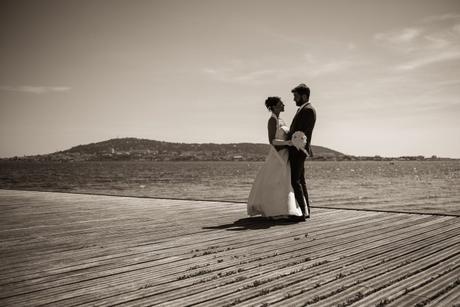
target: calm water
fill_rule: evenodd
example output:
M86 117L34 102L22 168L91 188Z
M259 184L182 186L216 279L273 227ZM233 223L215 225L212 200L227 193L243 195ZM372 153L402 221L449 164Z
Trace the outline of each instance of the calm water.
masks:
M263 162L96 162L50 163L16 162L0 162L0 189L15 189L98 193L103 194L213 200L246 201L253 181ZM439 213L460 214L460 161L411 161L379 162L372 161L328 162L306 162L306 171L307 183L313 206L363 208Z

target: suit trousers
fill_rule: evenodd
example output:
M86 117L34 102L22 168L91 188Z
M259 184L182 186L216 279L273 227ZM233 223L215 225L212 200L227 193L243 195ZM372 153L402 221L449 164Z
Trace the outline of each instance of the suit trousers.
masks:
M291 175L291 183L297 202L301 209L303 214L306 215L310 214L310 208L308 194L305 177L305 167L304 165L306 157L304 154L290 152L289 159L290 159ZM308 208L308 214L306 214L305 206Z

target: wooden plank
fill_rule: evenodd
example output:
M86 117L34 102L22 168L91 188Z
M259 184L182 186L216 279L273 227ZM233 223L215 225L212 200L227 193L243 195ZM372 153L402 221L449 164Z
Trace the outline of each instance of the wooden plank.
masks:
M348 278L338 278L341 272L341 265L334 262L328 263L310 268L305 266L301 271L297 272L296 267L291 267L288 273L293 272L295 273L282 278L274 280L276 282L263 283L264 279L269 280L271 276L265 276L257 283L263 285L251 287L252 292L238 292L231 296L227 296L218 300L220 303L229 304L237 300L245 304L252 304L254 300L246 302L245 298L261 297L261 294L268 293L270 297L269 303L273 298L276 291L281 290L276 297L276 301L281 301L279 306L283 306L288 305L297 306L311 300L316 296L323 296L328 297L338 289L341 289L343 284L349 280L351 285L358 279L364 278L363 272L371 277L378 276L384 271L389 269L391 262L387 262L387 266L378 266L366 264L366 259L358 260L357 258L355 264L349 265L349 270L357 272L352 274L348 273ZM286 293L292 296L292 300L284 300ZM393 263L396 266L405 261L399 260ZM213 306L213 301L209 301L204 306ZM297 291L300 295L293 297ZM176 301L169 301L168 304L172 304ZM276 272L275 274L283 274L283 272ZM268 302L264 298L263 303ZM214 301L214 305L218 302ZM184 302L179 302L179 305ZM308 291L304 290L311 289Z
M270 240L267 244L270 249L271 249L271 242ZM41 279L39 283L43 285L43 279L42 281ZM110 273L112 274L114 273L111 269ZM292 238L290 238L289 240L291 243L292 239ZM272 252L271 250L268 252ZM62 281L63 280L59 281L62 282ZM259 243L260 245L260 242ZM124 270L124 267L123 268Z
M443 245L438 245L433 249L434 243L439 242L440 236L436 236L429 240L424 240L422 245L415 241L410 244L403 243L399 246L394 246L394 244L388 244L388 249L375 248L373 253L358 253L347 262L343 263L339 263L327 264L327 270L323 273L317 274L316 272L293 280L292 285L288 287L286 278L282 280L282 289L276 283L264 285L266 289L259 289L262 293L267 289L276 289L275 291L271 291L269 299L261 296L244 303L252 304L254 302L261 303L272 303L284 300L286 296L291 297L301 294L308 295L307 291L309 287L314 295L308 299L310 299L316 295L314 289L321 288L324 284L326 291L322 294L328 296L330 300L335 298L333 292L340 290L343 285L343 277L348 276L355 276L350 279L352 283L357 280L362 280L368 276L381 276L374 272L385 272L392 268L397 268L404 264L408 259L415 260L435 254ZM458 228L456 232L452 233L453 242L443 241L444 246L449 246L456 242L455 238L458 234ZM332 305L340 303L343 298L349 299L341 292L335 296L341 297L335 302L331 302ZM349 287L349 292L358 292L362 289L359 284L355 287ZM337 286L334 288L332 283L327 282L337 280Z
M423 265L422 267L418 267L413 275L384 288L384 291L378 291L371 294L359 301L362 305L377 305L375 304L390 302L407 293L409 289L418 287L418 285L422 284L438 274L443 276L447 270L447 272L453 269L457 274L450 277L454 278L459 275L459 264L457 263L460 259L458 255L457 257L449 257L447 258L443 257L439 260L439 264L436 263L437 260L431 262L434 266ZM460 254L457 250L456 255ZM418 271L422 271L419 274Z
M281 306L309 302L321 305L370 302L376 303L388 296L393 304L419 302L419 298L430 299L427 303L440 302L456 302L456 281L460 227L457 217L313 208L313 218L306 223L288 224L261 222L250 222L258 219L245 219L245 204L214 202L101 196L0 190L0 230L0 305L22 306L44 304L72 306L84 304L96 306L120 304L180 306L194 304L209 306L261 304L268 303Z
M277 272L275 273L279 272L279 269L278 268L275 268L273 272ZM179 287L175 285L171 288L173 289L177 289ZM219 290L220 292L224 289L221 287L219 287ZM173 295L177 296L178 292L177 294L177 290L174 294L170 294ZM249 279L247 280L245 280L245 282L248 281L252 281ZM246 272L242 273L244 274L248 273ZM213 294L211 293L211 295L215 295ZM187 296L188 298L190 297L188 296ZM260 272L260 267L259 270ZM220 278L219 280L221 280ZM185 290L187 290L186 288Z
M181 251L181 254L189 254L190 248L192 248L196 242L190 242L190 239L188 235L184 238L176 239L171 243L173 247L180 247L180 241L187 241L189 245L185 245L186 251ZM144 248L143 252L152 252L152 250L145 250L145 248ZM59 255L59 260L63 259L63 255ZM221 235L217 235L218 239L224 237ZM18 269L14 268L14 271L17 275L17 270ZM229 244L229 242L224 242L225 245ZM142 255L142 253L139 253L135 255ZM239 242L238 238L233 240L235 240ZM36 266L37 263L36 263L31 266ZM155 245L151 247L154 247L159 244L155 244ZM208 240L209 236L208 237L207 235L206 240ZM132 246L129 250L133 250ZM157 252L158 249L153 250ZM163 251L165 250L161 249L159 250ZM119 262L119 259L117 259L117 262ZM249 239L246 241L250 241ZM280 233L276 234L279 235L279 234ZM170 244L167 242L166 242L166 243ZM160 245L163 246L163 244ZM30 272L27 273L30 274Z
M186 241L190 243L190 239L187 236L194 237L192 236L196 235L196 233L192 233L190 234L186 234L188 235L170 242L172 243L165 242L165 244L169 244L174 247L177 247L179 244L180 246L180 241ZM222 235L218 234L220 235L215 235L218 237L222 237ZM210 236L207 236L207 238L210 238ZM62 255L60 255L60 258L62 258ZM164 246L164 244L160 245L163 246ZM156 241L155 244L156 245L157 245ZM146 251L145 249L144 247L144 251ZM189 249L189 247L186 248ZM136 247L131 247L134 248ZM149 251L151 251L150 249Z
M389 297L394 297L390 300L399 300L394 306L412 306L416 305L409 302L413 299L406 296L416 294L410 289L419 287L427 291L431 290L425 285L435 279L432 277L440 275L450 272L450 268L446 269L452 263L448 261L439 265L423 270L423 262L419 262L415 267L413 266L409 268L402 267L403 275L401 271L395 272L391 272L391 279L383 280L379 280L379 277L369 280L376 286L370 287L365 283L358 283L354 286L350 287L345 283L335 289L336 294L330 296L325 299L320 300L315 304L319 306L324 305L345 306L354 303L366 306L368 305L373 306L381 302L390 303ZM450 273L443 276L451 280L455 273ZM379 299L372 300L372 296L377 296ZM395 291L395 284L399 285ZM417 298L416 301L420 301L420 297ZM442 278L435 281L440 282ZM381 295L385 296L380 298Z
M445 267L444 270L437 274L425 277L425 282L419 283L419 286L415 285L410 286L405 283L402 285L403 289L400 297L396 298L387 305L390 306L407 306L424 305L434 301L434 299L441 296L445 293L458 290L458 284L460 281L460 269L457 265L456 269L449 270L449 267Z
M460 293L459 289L460 283L458 276L445 288L445 292L439 292L439 297L431 299L427 304L427 306L456 306L460 305Z
M296 306L306 304L311 305L316 303L321 305L322 300L326 299L341 292L349 287L355 285L359 280L358 289L366 288L371 294L374 289L362 282L371 281L380 282L380 277L384 274L391 275L395 278L405 275L400 272L400 268L412 271L416 270L422 267L429 267L433 262L428 258L423 257L412 262L412 267L408 267L404 264L404 260L391 263L385 263L385 265L377 266L361 272L356 276L351 275L348 277L338 279L332 276L327 279L321 276L306 281L304 286L296 285L296 291L292 291L291 289L287 289L292 296L273 305L274 306ZM367 295L360 300L358 305L367 306L374 306L372 302L379 303L379 298L375 298L370 304L366 301ZM455 248L450 248L445 251L445 258L452 257L456 252ZM386 290L379 293L387 294ZM319 283L320 287L316 287L317 283Z

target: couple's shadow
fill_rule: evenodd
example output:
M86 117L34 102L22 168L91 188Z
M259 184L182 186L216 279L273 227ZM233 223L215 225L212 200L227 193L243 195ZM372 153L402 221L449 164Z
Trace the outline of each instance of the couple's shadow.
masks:
M250 217L248 218L243 218L236 221L232 223L214 226L206 226L201 229L213 229L217 230L221 229L225 229L228 231L237 231L250 230L263 229L267 229L274 226L285 225L291 225L296 223L286 219L282 219L276 220L270 219L263 217Z

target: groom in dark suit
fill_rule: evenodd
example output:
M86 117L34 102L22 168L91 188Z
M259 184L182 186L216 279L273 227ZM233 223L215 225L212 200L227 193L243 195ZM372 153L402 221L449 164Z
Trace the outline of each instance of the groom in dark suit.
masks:
M307 154L312 157L313 153L311 149L311 140L312 134L316 120L316 112L309 102L310 90L305 84L300 84L291 91L294 96L294 100L298 108L297 112L292 121L289 132L289 139L291 139L293 134L297 131L301 131L307 136L307 143L305 147ZM295 197L304 215L300 217L291 217L297 221L303 221L310 216L310 207L305 178L305 169L304 165L307 155L302 151L292 146L289 146L289 156L291 171L291 183L294 191Z

